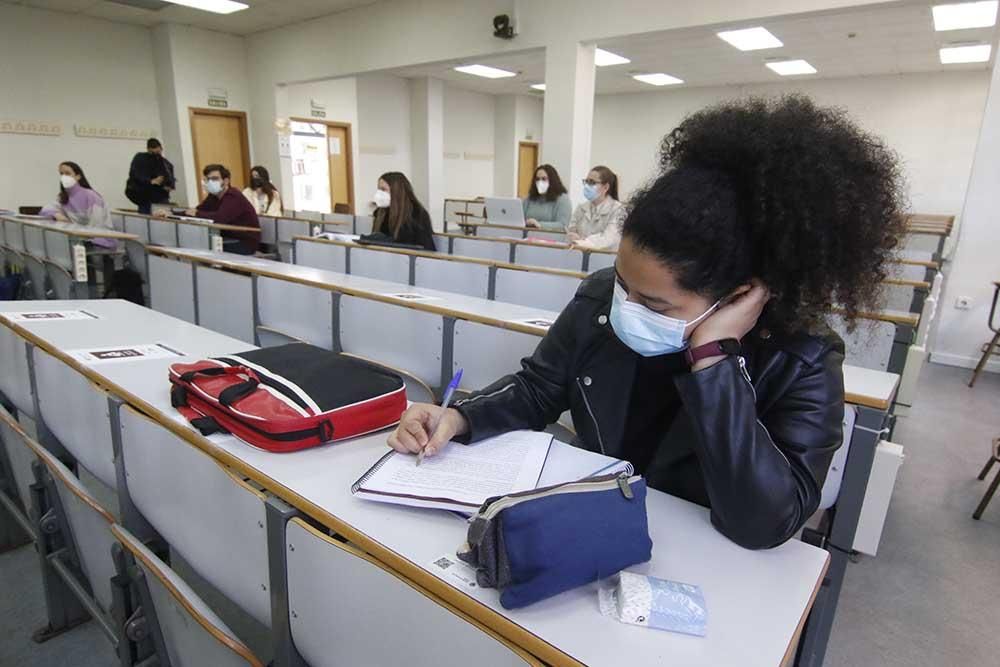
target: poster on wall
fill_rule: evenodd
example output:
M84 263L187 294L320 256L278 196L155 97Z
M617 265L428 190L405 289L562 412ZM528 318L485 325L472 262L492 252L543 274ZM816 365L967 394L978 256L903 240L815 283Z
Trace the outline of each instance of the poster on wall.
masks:
M295 121L291 121L292 132L290 139L291 157L293 161L293 184L296 210L332 213L330 201L330 171L328 153L329 149L326 124Z

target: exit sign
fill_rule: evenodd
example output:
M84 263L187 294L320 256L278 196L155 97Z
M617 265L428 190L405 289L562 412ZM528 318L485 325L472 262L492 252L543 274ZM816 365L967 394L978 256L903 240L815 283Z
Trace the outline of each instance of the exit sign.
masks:
M208 97L208 106L213 107L228 108L228 101L226 98L216 97Z
M326 116L326 112L322 110L312 109L310 114L314 117L321 118L325 118Z

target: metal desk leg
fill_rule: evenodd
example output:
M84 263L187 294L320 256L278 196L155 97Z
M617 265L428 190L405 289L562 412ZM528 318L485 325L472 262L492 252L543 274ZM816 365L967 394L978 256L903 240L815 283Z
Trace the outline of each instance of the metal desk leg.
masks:
M911 325L896 324L895 335L887 367L887 371L891 373L902 374L904 368L909 347L914 343L915 330Z
M846 462L842 484L835 508L829 537L825 546L830 554L830 565L806 625L799 649L797 664L801 667L820 667L824 660L837 606L856 532L877 444L882 439L887 418L887 412L859 406L851 441L850 451Z
M275 496L268 494L265 504L266 514L269 575L271 598L271 615L274 646L273 667L308 667L305 661L298 652L292 640L290 622L290 609L287 585L286 525L291 518L298 516L299 512Z

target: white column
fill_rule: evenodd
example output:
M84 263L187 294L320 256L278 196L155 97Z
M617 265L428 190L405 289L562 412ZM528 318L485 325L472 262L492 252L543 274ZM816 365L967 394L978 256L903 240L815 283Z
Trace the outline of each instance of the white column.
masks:
M559 172L574 201L579 202L583 200L581 183L589 169L594 99L594 45L585 46L573 41L564 41L546 46L545 95L543 131L542 161L552 164Z
M445 195L443 153L443 81L428 77L411 80L411 125L413 173L409 175L417 196L427 208L436 229L441 229L443 224L443 200Z
M498 95L496 99L495 106L494 129L494 196L512 197L516 195L518 138L517 133L517 95Z
M994 66L979 136L962 213L950 240L961 239L947 266L944 294L938 306L940 312L931 360L951 365L974 367L981 355L980 346L993 335L986 325L993 293L992 281L1000 279L995 251L1000 247L1000 226L997 222L997 185L1000 181L1000 67ZM972 297L971 310L957 310L954 305L958 296ZM986 370L1000 371L1000 363L994 360L987 364Z

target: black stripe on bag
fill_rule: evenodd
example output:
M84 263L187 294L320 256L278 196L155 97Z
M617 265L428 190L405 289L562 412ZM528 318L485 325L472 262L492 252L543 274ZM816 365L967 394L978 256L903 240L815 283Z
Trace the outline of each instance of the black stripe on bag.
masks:
M202 436L209 436L218 433L229 433L212 417L203 416L192 420L189 420L191 425L199 431Z
M294 391L283 382L272 377L261 370L251 369L256 373L261 383L276 391L293 402L305 411L312 412L310 406ZM237 357L231 359L226 357L216 357L215 360L233 367L245 367Z
M218 396L218 400L220 404L227 407L231 407L233 403L247 396L255 391L258 387L259 383L255 380L249 380L241 383L232 385L223 390Z

